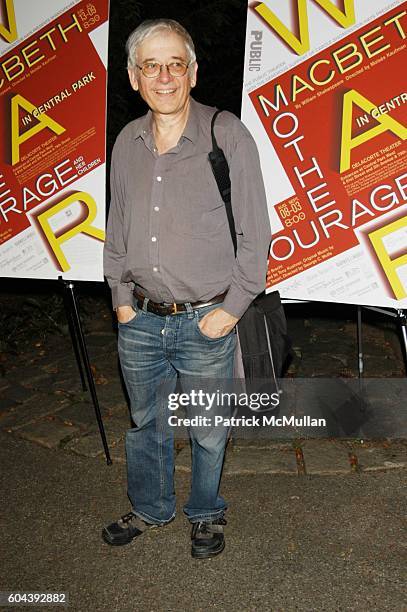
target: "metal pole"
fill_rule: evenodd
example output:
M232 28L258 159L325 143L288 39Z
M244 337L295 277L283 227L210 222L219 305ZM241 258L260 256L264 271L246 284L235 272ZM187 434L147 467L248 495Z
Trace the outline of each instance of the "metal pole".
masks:
M80 354L79 350L77 337L73 320L72 316L72 312L70 306L67 294L66 285L61 276L57 278L61 284L64 292L62 292L65 310L72 343L73 349L77 364L81 380L82 388L85 392L87 389L87 387Z
M406 370L407 370L407 324L406 311L398 308L397 313L397 317L400 324L400 327L404 344L404 358Z
M358 354L358 375L360 379L363 376L364 366L363 354L362 337L362 308L359 304L357 307L357 332Z
M68 282L64 281L67 292L70 294L72 310L72 316L76 331L82 358L84 365L89 388L91 395L94 407L99 430L103 445L107 463L108 465L112 464L104 427L96 391L93 375L91 369L88 353L77 306L73 282L69 281Z

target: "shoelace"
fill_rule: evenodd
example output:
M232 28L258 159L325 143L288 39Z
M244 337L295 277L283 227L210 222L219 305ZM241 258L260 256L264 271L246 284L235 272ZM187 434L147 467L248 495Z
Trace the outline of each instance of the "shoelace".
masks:
M120 520L121 520L121 522L125 524L129 523L133 520L137 519L138 518L134 513L130 512L125 515L122 516Z
M223 531L222 526L227 524L227 522L223 517L213 522L202 521L194 523L192 531L192 538L195 538L197 534L201 534L205 535L208 534L219 533Z

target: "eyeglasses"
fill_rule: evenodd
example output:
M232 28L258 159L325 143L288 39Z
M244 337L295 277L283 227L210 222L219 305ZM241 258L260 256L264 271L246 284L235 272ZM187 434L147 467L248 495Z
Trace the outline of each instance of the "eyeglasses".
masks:
M160 64L157 62L148 62L142 65L143 66L136 65L141 71L144 76L148 78L155 78L159 76L163 67L165 66L171 76L177 77L181 77L185 75L189 66L190 66L191 62L187 64L185 62L175 61L168 64Z

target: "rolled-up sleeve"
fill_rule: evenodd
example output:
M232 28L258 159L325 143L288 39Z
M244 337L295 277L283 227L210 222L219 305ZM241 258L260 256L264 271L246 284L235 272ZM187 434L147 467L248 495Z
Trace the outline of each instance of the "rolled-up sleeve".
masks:
M230 314L239 318L244 314L253 299L265 289L268 251L271 237L271 232L264 186L257 147L253 138L248 132L238 143L229 161L230 169L232 207L237 234L237 254L233 269L231 284L223 305L224 310Z
M112 300L113 308L124 305L133 305L133 299L132 297L134 284L121 281L126 259L126 250L124 238L124 218L125 202L123 184L120 175L120 143L118 139L113 149L112 156L110 181L111 189L111 197L109 215L106 234L106 240L104 248L104 273L112 292Z

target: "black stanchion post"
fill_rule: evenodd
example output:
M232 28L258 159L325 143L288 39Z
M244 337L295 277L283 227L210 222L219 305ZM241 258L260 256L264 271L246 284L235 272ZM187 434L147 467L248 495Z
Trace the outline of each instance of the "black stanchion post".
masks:
M62 289L62 293L67 320L71 338L73 349L79 372L83 391L86 391L87 389L86 381L80 354L76 332L72 315L72 309L71 309L65 284L61 276L57 280L61 283Z
M402 337L404 344L404 357L406 372L407 370L407 323L406 310L398 309L397 311L397 315L400 326Z
M357 307L357 333L358 355L358 373L360 379L363 376L364 366L363 356L362 333L362 308L359 304Z
M65 294L66 303L69 311L68 318L68 325L70 317L73 328L73 335L71 332L73 344L78 343L79 347L93 404L101 438L104 449L107 464L111 466L112 462L108 446L103 422L101 414L94 381L85 340L79 315L74 289L74 285L72 281L65 281L59 276L59 280L63 283ZM80 369L83 368L81 364Z

